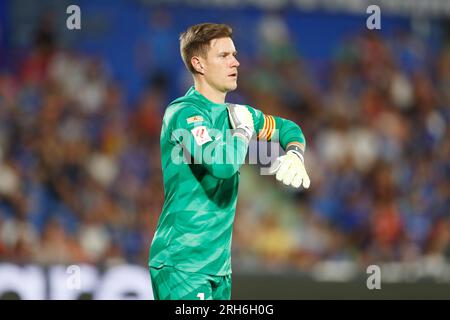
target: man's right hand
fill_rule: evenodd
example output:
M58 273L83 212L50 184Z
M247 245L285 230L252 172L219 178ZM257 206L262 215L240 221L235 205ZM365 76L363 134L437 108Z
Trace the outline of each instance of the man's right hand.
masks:
M242 105L232 104L227 104L228 113L231 126L234 129L233 136L238 135L245 139L248 143L249 142L254 132L254 125L252 115L248 108Z

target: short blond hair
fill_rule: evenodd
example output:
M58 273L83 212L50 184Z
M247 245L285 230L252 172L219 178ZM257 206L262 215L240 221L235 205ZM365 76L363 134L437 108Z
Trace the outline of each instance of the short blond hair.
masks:
M203 23L201 24L193 25L180 35L180 51L184 64L191 73L197 73L191 62L191 58L194 56L206 57L210 44L210 40L228 37L232 37L232 29L229 25L212 23Z

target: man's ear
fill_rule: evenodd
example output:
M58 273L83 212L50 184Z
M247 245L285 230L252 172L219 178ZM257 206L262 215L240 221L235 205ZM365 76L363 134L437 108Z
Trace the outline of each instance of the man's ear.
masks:
M203 74L204 72L204 68L201 60L197 56L193 56L191 59L191 63L193 67L198 73Z

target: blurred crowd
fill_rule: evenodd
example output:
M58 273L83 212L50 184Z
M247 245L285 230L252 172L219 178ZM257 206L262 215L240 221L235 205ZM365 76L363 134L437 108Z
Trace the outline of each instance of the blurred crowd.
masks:
M244 85L244 93L266 112L282 115L300 124L307 138L306 166L313 180L309 191L293 194L292 203L286 204L284 195L268 191L255 202L254 191L241 195L241 204L249 209L241 209L236 224L241 240L235 242L249 268L262 261L275 271L284 267L310 271L320 261L354 261L363 271L370 263L399 262L411 263L426 260L439 264L450 260L450 109L450 47L444 44L434 52L426 45L425 40L413 34L399 31L391 38L367 31L343 41L335 51L333 58L322 70L314 73L309 62L301 57L292 46L288 29L281 19L267 18L267 24L279 26L261 30L278 30L278 34L262 37L262 58L248 70L251 81ZM241 212L260 212L260 218L250 217ZM259 190L260 181L254 178L253 190Z
M100 60L57 48L48 29L37 30L35 45L20 65L17 74L3 73L0 78L0 259L5 261L49 263L118 263L125 262L144 263L163 198L159 153L159 137L162 103L157 92L144 92L136 106L128 109L123 87L112 79L106 65Z
M248 165L243 168L233 239L233 265L235 269L310 270L320 261L353 261L362 266L383 261L413 262L425 257L450 259L450 47L443 45L439 50L431 52L422 38L411 33L399 32L392 38L384 38L375 32L362 32L341 42L331 60L318 69L300 54L286 24L277 16L266 16L257 27L259 43L257 57L242 57L238 92L230 96L265 112L293 120L300 125L307 139L306 166L312 181L310 190L297 192L289 190L269 176L261 176L258 166ZM146 265L148 250L163 202L159 144L161 121L169 94L167 86L155 80L141 94L137 102L130 106L125 85L113 80L110 65L100 58L60 49L47 29L37 29L34 43L28 54L17 62L17 71L0 73L0 260L21 263L90 263L107 264L127 262ZM188 78L185 70L180 70L178 75L166 74L165 79Z

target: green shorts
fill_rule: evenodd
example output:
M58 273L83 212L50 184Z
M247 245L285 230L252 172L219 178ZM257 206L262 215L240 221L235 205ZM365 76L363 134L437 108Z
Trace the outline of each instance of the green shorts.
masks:
M231 275L221 276L215 276L197 273L186 272L167 266L159 268L150 267L150 274L153 292L155 300L230 300L231 296Z

